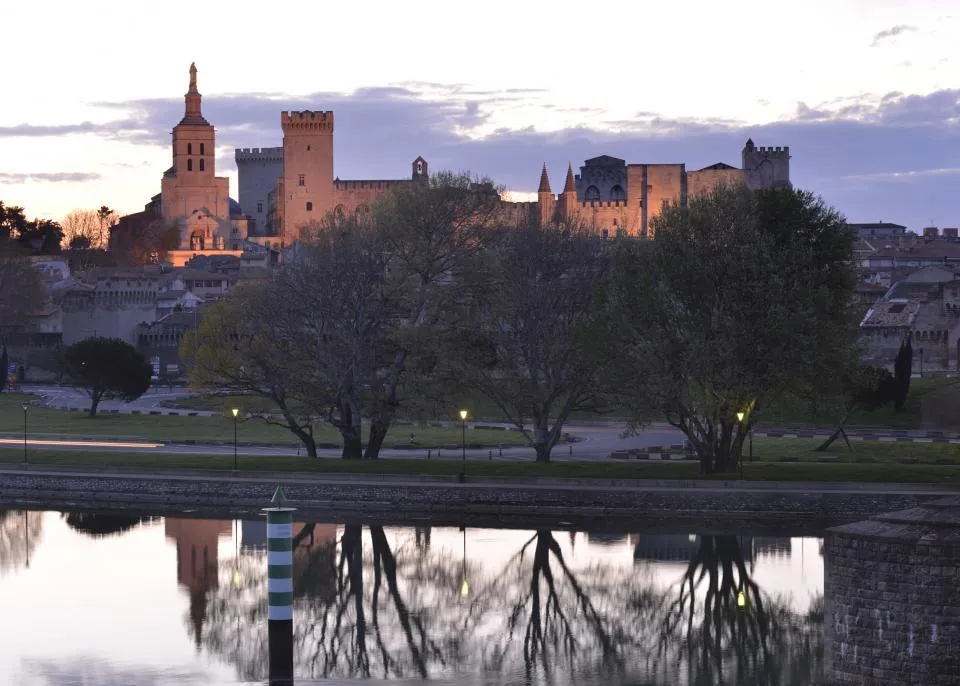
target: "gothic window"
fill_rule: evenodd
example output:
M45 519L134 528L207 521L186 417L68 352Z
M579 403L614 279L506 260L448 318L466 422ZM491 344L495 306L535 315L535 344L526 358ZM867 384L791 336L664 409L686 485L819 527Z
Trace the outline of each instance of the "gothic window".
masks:
M611 188L610 195L610 199L614 201L621 201L626 200L626 195L624 189L619 185L615 185Z
M187 147L187 151L188 155L192 155L192 143L188 143Z
M205 160L201 158L199 161L199 171L204 171L205 167Z
M303 174L299 174L298 179L298 186L305 186L305 175Z
M193 169L192 159L188 159L187 162L187 171L192 171Z
M309 201L307 201L306 204L306 211L308 211L308 212L313 210L313 203Z
M416 168L417 170L417 174L422 174L423 170L423 166L421 161L418 161L417 164Z
M584 198L588 201L595 200L600 200L600 194L599 190L596 186L592 185L585 190Z
M204 155L205 154L204 147L204 143L200 143L200 155Z

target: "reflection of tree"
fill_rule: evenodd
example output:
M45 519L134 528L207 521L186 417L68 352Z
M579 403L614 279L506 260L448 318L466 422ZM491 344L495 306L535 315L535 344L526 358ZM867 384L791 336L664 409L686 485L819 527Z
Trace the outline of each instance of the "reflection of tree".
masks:
M125 533L139 524L155 521L157 517L142 517L114 514L99 514L80 512L67 512L62 515L69 527L79 532L95 537L114 535Z
M31 511L14 511L0 510L0 574L10 570L15 570L27 563L41 536L43 513Z
M704 536L681 581L677 597L665 604L658 654L668 664L686 663L690 683L702 684L722 683L730 679L731 683L811 683L822 652L822 637L817 619L816 603L807 617L798 617L781 606L771 605L764 597L748 570L736 536ZM814 645L819 636L820 645Z
M484 572L449 551L426 549L423 535L392 545L382 527L347 525L334 545L316 551L315 574L295 578L294 636L296 672L302 678L444 678L475 672L497 682L523 674L527 683L573 683L578 675L603 676L603 683L676 684L685 671L690 683L810 683L818 680L823 644L815 607L810 616L797 616L763 594L748 572L734 537L704 538L677 590L660 590L641 569L599 563L573 570L551 531L538 531L500 568ZM241 679L262 680L266 671L266 559L244 561L239 589L224 581L209 596L204 647L237 665ZM470 597L460 598L460 583L469 577ZM736 594L743 588L747 605L738 608ZM307 579L314 579L313 591L306 590Z

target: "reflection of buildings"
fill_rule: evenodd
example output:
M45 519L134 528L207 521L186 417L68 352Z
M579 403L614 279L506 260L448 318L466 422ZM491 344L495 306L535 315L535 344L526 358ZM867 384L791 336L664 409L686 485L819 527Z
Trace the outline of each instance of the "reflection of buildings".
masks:
M609 546L626 542L628 539L628 534L622 533L596 532L586 532L587 539L588 543Z
M302 523L293 523L293 575L295 596L313 596L326 599L335 593L335 560L338 526L333 524ZM240 522L241 554L251 555L264 554L267 550L266 520L251 520Z
M166 537L175 541L177 557L177 581L186 588L190 595L190 614L194 629L194 637L198 650L201 645L203 622L206 610L206 593L218 586L218 541L221 536L229 535L232 530L232 520L205 520L166 518L164 524Z
M641 560L667 562L690 562L696 555L700 548L702 537L694 534L630 534L630 541L634 548L634 561ZM789 555L790 547L790 539L741 537L737 536L743 561L752 561L758 553L780 553L783 549ZM762 542L762 548L757 546L758 541Z
M761 555L771 555L777 557L790 557L792 550L791 538L786 537L756 537L752 539L754 554L759 557Z

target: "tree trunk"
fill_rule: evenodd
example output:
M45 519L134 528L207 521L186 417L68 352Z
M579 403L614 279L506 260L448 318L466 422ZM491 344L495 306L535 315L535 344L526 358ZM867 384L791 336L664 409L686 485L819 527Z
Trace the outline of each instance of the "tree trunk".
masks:
M358 413L354 412L349 400L341 400L339 404L340 418L339 428L343 442L342 459L363 459L362 434L362 423Z
M370 432L365 453L363 459L377 459L379 456L379 452L385 440L389 428L389 424L379 419L371 421Z
M96 418L98 406L102 398L102 393L94 392L91 396L91 404L88 415L91 418Z
M359 460L363 458L362 439L351 430L342 430L341 435L343 440L342 459L354 459Z
M549 463L552 448L552 444L549 430L547 425L548 421L546 417L541 415L533 417L534 429L534 437L533 446L536 452L536 462L543 463Z

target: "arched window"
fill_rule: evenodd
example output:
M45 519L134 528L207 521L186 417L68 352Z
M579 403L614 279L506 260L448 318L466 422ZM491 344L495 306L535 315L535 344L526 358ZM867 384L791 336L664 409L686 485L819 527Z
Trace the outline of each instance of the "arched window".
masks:
M205 167L205 160L201 158L199 161L199 171L204 171Z
M624 189L619 185L614 185L610 191L610 199L614 201L621 201L626 200L626 195Z
M201 142L200 145L200 155L204 155L205 154L204 147L204 143Z
M187 147L187 151L188 155L192 155L192 143L188 143Z
M187 171L192 171L193 168L192 159L188 159L187 162Z
M596 200L600 200L600 194L599 190L596 186L590 185L585 191L584 196L586 201Z
M306 204L306 211L308 211L308 212L313 210L313 204L311 201L307 201Z

